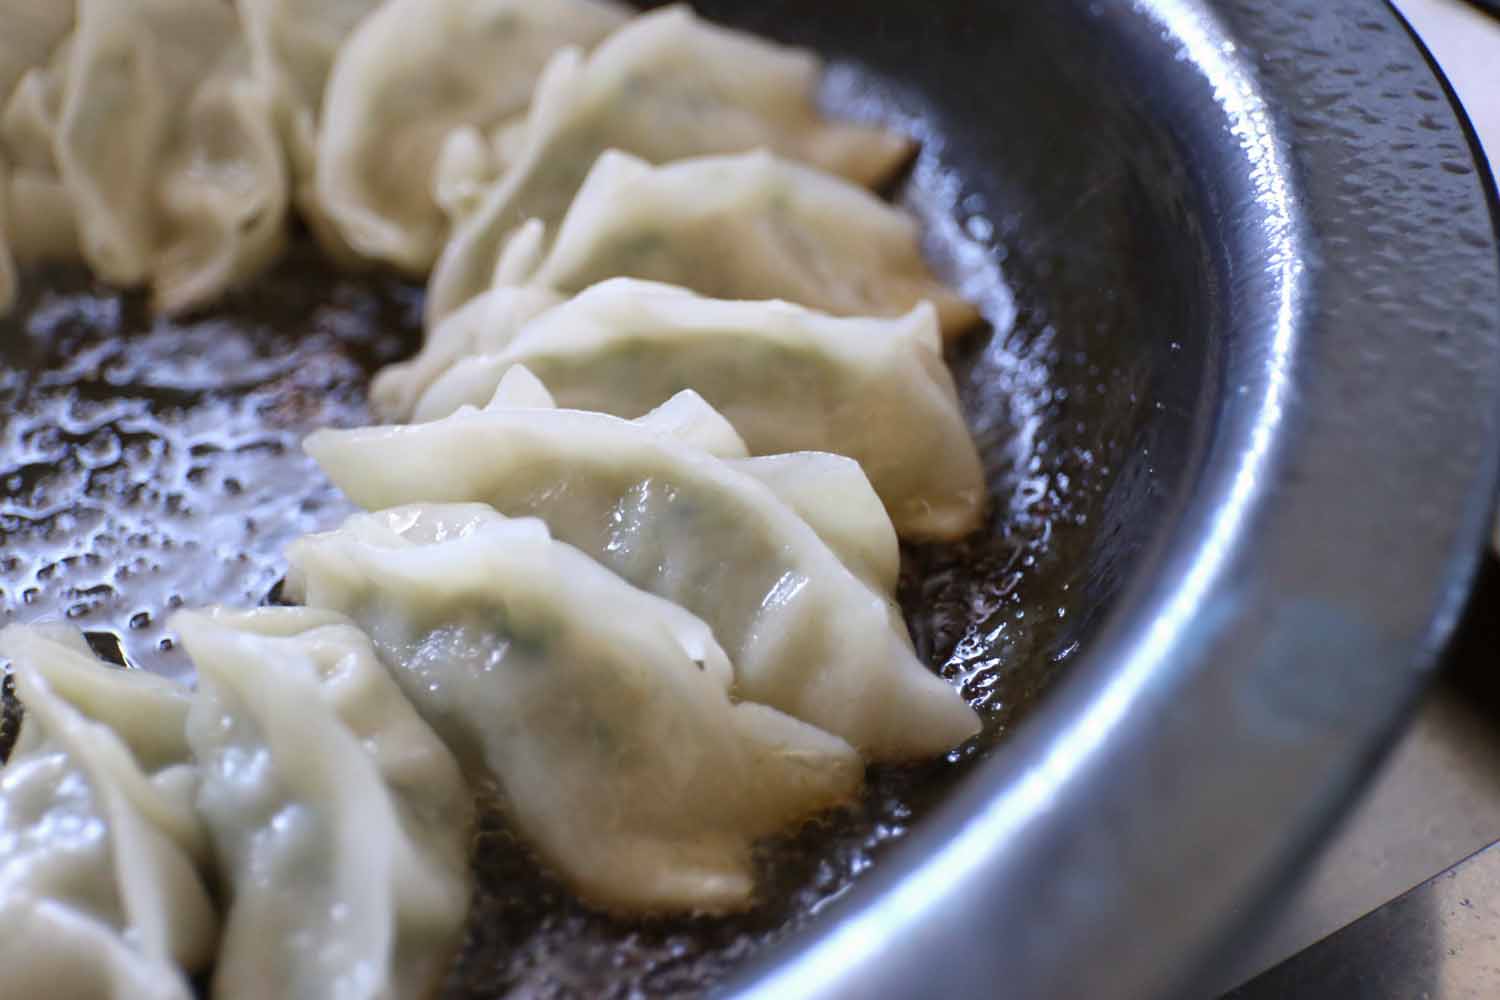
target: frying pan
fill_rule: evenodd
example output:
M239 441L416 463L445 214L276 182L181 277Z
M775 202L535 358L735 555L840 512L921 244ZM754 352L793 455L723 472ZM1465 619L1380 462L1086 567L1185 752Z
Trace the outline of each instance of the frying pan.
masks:
M1357 789L1403 720L1462 607L1491 514L1500 427L1500 274L1493 185L1476 165L1473 138L1428 59L1391 9L1367 0L1052 0L1048 2L710 1L695 5L712 18L817 49L835 61L826 99L840 113L892 121L919 134L925 148L899 196L927 221L933 258L982 305L992 328L967 339L951 357L996 501L987 529L961 545L906 550L902 596L919 650L984 710L986 733L937 763L875 770L860 806L765 846L758 861L764 904L744 917L630 924L584 910L533 864L498 815L484 820L472 934L446 992L451 996L673 994L714 988L745 996L1152 997L1185 990L1266 907ZM6 618L70 617L116 657L175 675L188 668L160 621L178 603L275 601L281 547L294 535L335 523L347 508L296 449L309 428L367 421L362 389L371 370L415 349L421 292L390 277L336 274L303 245L272 275L207 316L154 321L141 303L61 267L27 275L27 299L0 335L5 364L0 579Z
M994 196L1017 210L1009 272L1059 309L1057 328L1095 351L1101 334L1148 371L1127 450L1146 466L1143 486L1122 474L1103 499L1100 521L1137 530L1127 578L1107 593L1112 608L1052 696L883 867L740 988L751 996L989 995L1150 997L1185 989L1264 908L1389 744L1462 607L1493 501L1499 287L1493 182L1476 165L1474 138L1422 49L1385 5L1348 2L1142 2L946 7L909 20L885 5L820 37L825 46L856 37L859 57L907 74L955 120L951 157L975 184L1018 185ZM1127 542L1104 533L1083 558L1100 572ZM1094 411L1100 425L1122 426L1126 413Z

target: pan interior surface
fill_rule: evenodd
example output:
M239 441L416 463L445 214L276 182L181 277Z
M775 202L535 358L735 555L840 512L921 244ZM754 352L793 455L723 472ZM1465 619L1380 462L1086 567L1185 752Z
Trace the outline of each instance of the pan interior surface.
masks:
M906 549L901 595L919 652L955 683L986 717L985 735L931 765L875 769L862 802L761 850L758 864L764 902L746 916L632 923L590 912L538 869L496 810L486 816L477 853L479 878L469 942L450 983L450 996L678 992L718 982L765 946L793 934L932 810L1067 665L1101 619L1157 515L1142 519L1169 491L1150 455L1187 446L1179 420L1207 366L1200 341L1153 339L1156 330L1191 330L1204 292L1186 255L1164 285L1139 265L1155 246L1177 243L1140 195L1157 171L1148 161L1089 180L1090 202L1076 218L1087 230L1054 245L1029 245L1029 212L1056 208L1028 202L1023 183L985 166L1003 135L1038 131L1044 115L985 138L900 75L838 51L825 98L838 113L890 122L922 138L924 153L896 194L924 218L931 256L985 312L991 325L960 343L952 356L968 420L984 457L995 501L986 529L966 543ZM190 677L191 666L162 624L172 608L215 602L254 604L274 599L285 544L302 533L334 527L351 509L299 450L300 438L319 426L368 423L364 390L375 369L413 351L420 340L420 289L391 277L341 275L305 242L274 273L207 314L179 321L152 318L141 298L102 287L77 270L54 268L26 276L28 294L4 335L7 466L3 471L3 613L7 621L62 617L89 631L97 646L148 670ZM1187 396L1169 396L1165 380L1181 377ZM1087 260L1074 257L1066 244L1091 247ZM1174 199L1169 184L1149 197Z
M1416 682L1406 660L1429 638L1433 609L1463 575L1462 539L1483 517L1474 482L1488 471L1494 371L1457 375L1464 354L1493 346L1498 310L1478 292L1464 331L1442 303L1415 330L1450 329L1439 397L1409 410L1453 444L1428 475L1431 528L1388 543L1414 574L1411 603L1347 707L1319 703L1347 674L1304 692L1289 665L1309 665L1308 633L1363 643L1369 607L1343 576L1313 574L1295 609L1272 601L1298 547L1343 555L1327 476L1358 482L1354 451L1325 468L1281 440L1295 432L1358 435L1353 419L1327 423L1306 400L1343 398L1355 414L1403 356L1390 316L1366 302L1373 346L1350 382L1320 324L1391 274L1339 265L1340 246L1317 212L1335 193L1302 189L1313 165L1288 148L1284 121L1239 110L1262 98L1227 39L1252 37L1282 54L1360 5L1297 17L1261 3L1226 4L1217 18L1191 3L795 4L697 3L706 16L819 51L834 62L824 98L837 114L892 123L922 140L921 158L895 193L925 221L931 256L990 321L951 352L965 411L986 464L994 505L984 529L962 544L905 549L901 597L919 651L982 711L985 733L935 763L873 769L862 802L758 850L759 907L737 917L630 922L591 912L544 874L494 809L482 822L471 930L445 996L603 996L697 992L753 967L771 992L866 996L919 970L952 995L1013 973L1017 995L1090 995L1098 981L1067 976L1065 953L1103 939L1198 841L1160 840L1157 872L1148 840L1164 830L1131 810L1175 810L1191 828L1211 767L1222 767L1226 800L1255 770L1232 753L1286 711L1286 762L1326 766L1318 791L1300 785L1287 835L1250 853L1202 904L1211 909L1284 868L1294 840L1322 822ZM26 300L0 333L5 457L0 473L0 618L67 618L136 666L185 677L191 668L160 623L175 606L273 601L288 540L336 524L350 509L299 450L308 430L369 422L363 393L374 370L415 350L420 337L421 290L391 277L340 274L304 243L271 275L209 313L182 322L151 319L142 302L64 268L28 275ZM1495 249L1460 134L1444 118L1422 143L1459 142L1433 172L1428 216L1478 235L1458 268L1478 288ZM1178 673L1133 708L1131 741L1100 725L1097 746L1078 749L1078 728L1126 664L1165 674L1170 659ZM1223 915L1189 910L1174 918L1163 957L1111 963L1123 989L1156 989L1181 971L1165 961L1206 948ZM1297 474L1309 492L1305 516L1252 565L1244 527L1282 477ZM1048 765L1047 801L1029 802L1002 844L976 821ZM1180 596L1236 487L1243 493L1218 566L1187 605ZM1223 722L1226 747L1171 789L1163 767ZM1120 794L1104 794L1092 762L1119 737ZM1032 820L1049 806L1068 821L1121 832L1114 843ZM973 855L957 889L931 866L958 846ZM1173 606L1200 628L1186 654L1181 632L1150 631ZM921 934L889 912L920 885ZM1244 647L1218 674L1193 670L1227 642ZM1255 421L1278 377L1282 413L1275 425ZM1169 704L1193 694L1203 716L1187 727ZM1405 90L1436 85L1410 53ZM1397 510L1402 497L1375 495L1370 514ZM1229 599L1217 581L1237 571L1246 585ZM867 945L848 951L837 928L868 935ZM1257 446L1259 478L1235 480ZM1288 56L1265 71L1272 82L1293 71ZM1368 28L1375 51L1397 41ZM988 909L975 895L1005 894Z

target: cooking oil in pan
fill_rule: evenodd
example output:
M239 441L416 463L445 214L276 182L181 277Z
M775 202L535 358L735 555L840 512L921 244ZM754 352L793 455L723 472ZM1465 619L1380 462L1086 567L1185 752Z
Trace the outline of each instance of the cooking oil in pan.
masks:
M188 677L191 667L162 624L178 606L264 603L285 571L280 552L294 536L334 526L350 509L301 452L299 441L312 428L367 423L364 391L372 371L414 350L419 340L420 290L391 278L340 275L302 244L273 273L203 317L181 322L150 318L140 298L99 287L78 270L54 269L25 276L28 295L0 336L0 620L69 620L139 668ZM758 950L796 930L843 892L984 756L1077 644L1068 540L1110 474L1110 455L1068 443L1067 406L1064 356L1043 309L1011 295L984 211L930 152L917 164L905 198L927 223L934 256L959 286L981 303L993 325L960 344L952 356L967 414L989 469L994 506L986 527L964 543L906 549L900 594L918 649L982 711L986 733L938 761L918 766L873 768L860 802L759 847L760 904L747 914L731 917L625 922L585 909L538 867L495 809L487 809L476 844L477 887L468 939L447 983L449 997L602 996L693 991L719 979Z

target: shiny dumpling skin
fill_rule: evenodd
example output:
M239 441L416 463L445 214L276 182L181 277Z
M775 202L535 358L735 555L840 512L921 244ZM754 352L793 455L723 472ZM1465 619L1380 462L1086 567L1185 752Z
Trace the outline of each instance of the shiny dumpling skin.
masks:
M868 192L831 175L763 152L687 159L657 167L614 150L600 157L554 235L540 222L527 223L510 240L494 275L495 285L532 284L570 295L611 277L632 277L679 285L714 298L753 300L781 299L832 314L847 316L900 316L925 300L934 303L945 337L958 336L979 321L976 309L937 279L922 256L918 226L912 217Z
M440 418L465 405L485 405L510 367L523 364L543 381L562 407L636 418L684 388L693 388L731 422L754 454L802 451L834 452L859 461L903 538L942 539L964 536L980 524L985 495L982 466L959 409L954 383L943 360L936 312L925 302L901 318L836 318L782 302L725 301L702 298L678 287L613 278L526 322L501 349L460 359L425 390L408 416L420 422Z
M89 719L105 725L128 746L136 762L149 774L187 762L191 756L183 730L192 694L181 685L144 670L116 668L99 661L79 630L61 625L11 626L0 632L0 655L17 663L30 664L41 670L52 691Z
M705 625L680 608L629 585L577 550L554 540L536 519L510 520L481 505L426 505L355 516L340 530L294 542L287 592L347 613L367 630L415 703L476 768L492 772L512 820L539 854L588 902L607 909L631 912L715 912L743 907L753 900L752 842L855 795L862 781L863 763L846 742L762 705L730 701L731 667Z
M978 731L977 717L956 692L917 661L892 594L898 557L895 534L856 462L836 456L811 456L836 468L828 478L862 511L862 536L836 535L842 549L859 553L846 563L797 510L750 470L766 459L727 460L694 443L695 422L678 420L663 430L651 415L634 422L598 413L545 408L537 398L518 409L505 405L504 384L494 403L482 412L467 408L439 421L416 425L316 432L304 447L353 501L370 510L418 502L482 501L511 516L540 516L556 537L582 550L642 589L679 604L706 620L735 665L739 693L844 738L872 760L914 759L943 751ZM727 428L727 424L696 396L687 392L661 409L692 403ZM826 511L823 520L836 522L838 511Z
M876 127L826 121L814 101L822 66L814 55L701 22L684 7L672 7L639 17L603 42L586 60L576 51L559 52L541 76L525 125L509 140L514 156L470 216L460 219L435 268L428 292L428 326L488 287L506 237L513 228L535 217L549 226L561 218L597 156L614 147L655 163L704 154L770 148L864 183L879 183L910 156L911 141Z
M489 131L527 111L537 79L550 55L566 45L592 46L627 19L622 8L595 0L390 0L360 22L339 51L328 78L316 160L316 190L321 209L358 254L396 265L408 273L425 275L436 259L449 225L434 196L435 165L447 134L460 127Z
M199 691L188 716L187 735L203 771L196 803L212 833L228 903L212 993L227 998L389 998L423 996L435 989L458 943L469 901L467 850L472 822L471 800L456 760L407 702L363 634L339 616L305 609L266 608L247 612L180 612L170 620L199 672Z
M186 691L160 678L104 665L91 655L79 634L15 625L0 632L0 654L12 661L17 693L25 708L20 737L0 775L0 954L8 996L186 1000L193 995L184 973L200 971L212 960L218 921L198 870L207 858L207 839L190 805L196 771L188 761L182 726L188 699Z

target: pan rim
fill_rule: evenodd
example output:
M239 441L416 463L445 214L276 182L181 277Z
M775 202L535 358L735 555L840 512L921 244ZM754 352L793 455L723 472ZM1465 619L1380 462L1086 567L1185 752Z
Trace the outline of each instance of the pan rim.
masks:
M1194 76L1195 105L1179 109L1190 130L1238 136L1239 150L1209 158L1207 181L1240 196L1237 214L1216 221L1231 252L1253 273L1232 304L1231 340L1202 461L1174 498L1176 510L1101 631L1056 689L923 827L799 937L774 950L729 987L740 996L968 995L1002 986L1011 996L1158 996L1190 987L1232 937L1262 915L1363 784L1410 713L1459 617L1489 534L1500 456L1500 202L1471 127L1436 65L1394 9L1346 3L1221 4L1176 0L1090 5L1141 59L1175 53L1180 77ZM1423 114L1440 120L1409 132L1444 169L1438 181L1449 225L1478 227L1466 246L1410 227L1411 191L1370 210L1389 242L1338 241L1340 197L1316 166L1358 159L1367 186L1399 160L1357 135L1342 135L1299 103L1343 65L1411 61L1444 100L1372 92L1363 107L1400 127ZM1428 283L1424 303L1464 295L1419 319L1415 304L1394 303L1372 329L1359 315L1359 295L1393 274L1392 260ZM1403 431L1356 454L1338 450L1391 418L1421 420L1443 456L1421 455L1422 478L1406 474L1420 436ZM1312 85L1284 66L1311 35L1349 40L1356 17L1361 45L1328 51ZM1373 541L1358 530L1383 519L1400 526L1385 575L1371 573ZM1349 478L1356 461L1378 453L1398 475ZM1392 573L1406 578L1406 607L1392 605ZM1355 506L1347 531L1316 534ZM1355 345L1348 359L1329 363L1339 345ZM1349 565L1315 569L1320 556ZM1196 757L1208 735L1221 745ZM1286 575L1314 564L1307 581Z

